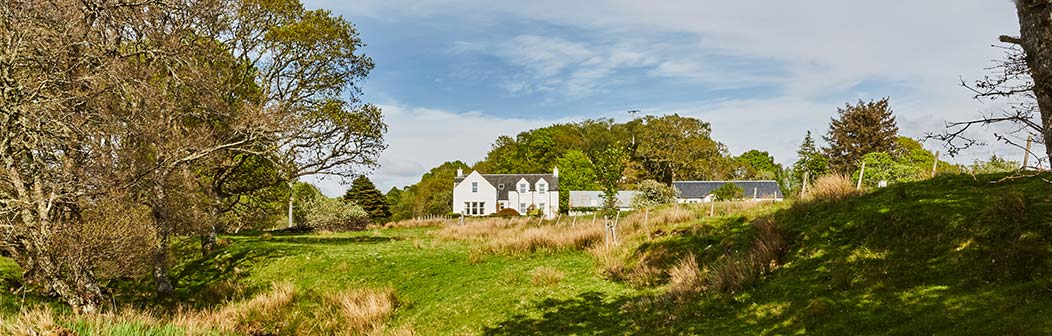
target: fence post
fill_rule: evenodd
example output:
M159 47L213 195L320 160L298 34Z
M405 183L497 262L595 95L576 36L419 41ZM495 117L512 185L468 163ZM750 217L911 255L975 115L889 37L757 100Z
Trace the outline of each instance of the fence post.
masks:
M804 174L802 184L801 192L801 196L802 196L806 195L808 190L810 177L810 171L805 171Z
M644 228L646 231L646 237L649 241L651 233L651 232L649 228L649 208L644 208L645 212L644 213Z
M861 190L863 180L864 176L865 166L865 161L863 161L861 167L859 177L856 188L857 190Z
M1029 161L1031 153L1031 148L1033 140L1033 139L1032 135L1028 135L1024 157L1022 169L1026 169L1029 165Z
M715 204L716 201L714 197L713 199L710 200L710 211L709 215L710 217L714 216Z
M935 153L933 165L931 175L933 179L936 175L937 171L937 167L939 160L940 155L940 151L936 151Z

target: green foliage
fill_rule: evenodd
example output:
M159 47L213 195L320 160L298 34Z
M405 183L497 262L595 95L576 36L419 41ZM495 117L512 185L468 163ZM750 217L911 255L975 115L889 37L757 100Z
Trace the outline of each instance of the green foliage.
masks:
M637 147L636 152L643 167L658 181L670 183L674 180L711 179L723 177L729 173L730 168L724 144L712 140L710 124L694 118L684 117L675 114L658 117L648 116L642 118L642 124L636 128Z
M780 173L783 169L768 152L760 151L755 149L746 152L733 159L735 165L734 178L741 179L774 180Z
M829 161L819 150L815 144L814 140L810 131L808 131L797 152L798 158L791 168L791 179L789 185L790 195L795 194L800 191L803 182L806 174L808 177L808 184L813 183L817 178L830 172Z
M632 199L633 208L639 209L656 207L656 206L675 203L677 199L678 193L674 187L652 180L644 180L636 185L636 189L639 193Z
M824 138L830 147L825 150L832 170L840 172L856 171L858 164L865 154L879 152L890 152L895 148L898 129L895 118L889 106L889 98L884 98L880 100L867 102L860 101L855 105L847 104L842 108L838 108L838 118L832 119L828 133Z
M623 148L617 143L596 154L593 160L598 184L603 195L603 203L600 212L602 216L609 218L613 217L618 212L617 199L616 195L623 178L623 174L627 161L627 154Z
M880 181L885 181L889 183L894 183L912 181L920 174L920 170L916 167L898 162L889 154L884 152L867 153L863 158L865 165L864 180L863 184L872 187L877 186ZM859 170L852 174L852 179L857 181L859 176Z
M994 154L986 161L975 160L967 169L973 174L982 174L1001 173L1017 171L1021 166L1020 162L1006 160Z
M378 223L383 222L391 216L390 207L387 202L387 199L366 176L358 176L352 183L351 188L347 191L343 197L344 200L349 201L362 207L368 213L371 220Z
M306 207L305 225L315 230L333 231L335 232L361 230L365 228L369 221L369 215L362 207L347 201L340 199L329 198L324 196L320 196L313 199Z
M567 150L554 164L559 168L559 186L560 192L559 196L560 208L564 212L568 210L569 191L583 191L594 190L598 187L596 183L596 175L591 161L583 151L575 149Z
M444 163L424 174L419 182L400 191L397 202L390 205L392 218L405 219L426 215L446 215L452 208L452 198L451 185L458 168L467 171L469 168L465 163L458 161Z
M293 218L295 225L303 225L307 222L306 218L309 213L309 209L316 199L325 197L316 186L306 182L295 182L292 189L293 197Z
M740 187L733 183L726 183L715 190L711 193L716 201L727 201L744 198L744 190Z

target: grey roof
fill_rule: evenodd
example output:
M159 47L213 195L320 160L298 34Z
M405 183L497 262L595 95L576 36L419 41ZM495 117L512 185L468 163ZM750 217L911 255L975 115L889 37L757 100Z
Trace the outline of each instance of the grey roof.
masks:
M592 202L594 200L598 206L601 206L604 198L602 191L569 191L569 208L593 207ZM631 208L633 199L638 193L638 191L618 191L617 195L618 207L621 208Z
M481 174L483 178L497 189L497 201L508 200L508 191L517 189L516 183L524 178L530 185L528 190L534 190L536 182L542 179L548 182L548 191L559 191L559 186L558 177L552 174ZM467 175L454 178L454 185L458 185ZM501 185L505 185L503 189L500 188Z
M763 198L784 198L779 186L777 182L772 180L762 180L758 181L679 181L673 182L673 186L677 189L680 199L699 199L704 198L723 185L728 183L732 183L743 189L745 198Z

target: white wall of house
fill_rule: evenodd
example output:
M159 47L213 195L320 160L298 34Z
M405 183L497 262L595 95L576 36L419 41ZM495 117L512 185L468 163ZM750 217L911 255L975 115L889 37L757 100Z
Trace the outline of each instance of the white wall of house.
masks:
M531 184L526 179L521 179L508 191L508 202L507 206L512 208L524 215L527 214L525 210L533 206L542 210L545 217L549 218L553 218L558 214L559 208L557 191L550 191L550 182L541 179L537 183Z
M461 182L454 187L453 194L453 212L473 216L489 215L497 212L497 192L496 187L492 185L476 171L470 174ZM481 213L472 213L472 206L477 206Z

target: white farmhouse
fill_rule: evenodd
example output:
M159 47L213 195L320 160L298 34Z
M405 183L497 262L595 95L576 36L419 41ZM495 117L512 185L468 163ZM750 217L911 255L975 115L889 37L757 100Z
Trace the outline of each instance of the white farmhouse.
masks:
M554 218L559 211L559 197L558 168L554 168L552 174L481 174L475 170L465 176L462 169L458 169L457 175L454 179L453 196L453 212L470 216L481 216L494 214L504 208L513 208L524 216L530 208L542 210L544 216L548 218Z

